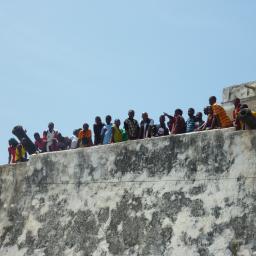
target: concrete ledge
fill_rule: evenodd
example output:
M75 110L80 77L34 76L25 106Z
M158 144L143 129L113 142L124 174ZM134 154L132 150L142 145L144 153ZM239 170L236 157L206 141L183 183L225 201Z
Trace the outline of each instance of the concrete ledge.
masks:
M256 212L254 208L256 197L255 185L256 173L256 131L236 131L232 128L126 142L112 145L43 154L31 157L30 162L14 165L0 167L0 256L18 255L70 255L74 256L89 255L190 255L231 255L233 248L242 253L251 253L256 249L255 230L255 222ZM240 242L234 247L235 241Z

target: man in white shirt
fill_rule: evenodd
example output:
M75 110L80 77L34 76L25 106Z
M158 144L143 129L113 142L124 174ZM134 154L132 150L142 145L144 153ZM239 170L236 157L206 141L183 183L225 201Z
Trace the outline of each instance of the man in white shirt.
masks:
M47 140L46 145L46 151L48 152L57 150L56 146L57 142L57 136L58 132L54 130L54 123L50 122L48 125L47 135L46 136Z
M69 139L71 139L71 149L75 149L78 148L78 135L81 129L75 129L73 132L73 136Z

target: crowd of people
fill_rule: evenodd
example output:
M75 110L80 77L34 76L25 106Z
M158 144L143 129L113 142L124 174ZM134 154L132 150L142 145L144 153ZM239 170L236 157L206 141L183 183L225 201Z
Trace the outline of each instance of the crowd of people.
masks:
M202 112L195 113L193 108L188 108L188 118L185 122L182 109L176 109L173 116L164 112L159 118L159 123L156 125L146 112L142 113L142 119L140 123L135 118L135 113L133 109L128 112L128 117L124 122L123 128L120 128L122 122L117 118L112 124L112 117L107 115L104 123L98 115L93 126L93 135L88 123L84 123L82 127L74 130L72 137L63 137L61 133L54 129L54 123L50 122L48 126L48 130L44 131L41 136L38 132L34 133L34 145L36 149L36 153L41 153L48 152L94 146L104 144L116 143L129 140L133 140L164 136L171 134L179 134L221 128L236 127L237 130L242 129L256 129L256 113L249 110L247 105L241 104L240 99L236 98L234 102L233 120L231 120L222 106L218 104L215 96L209 97L209 106L204 108L204 113L207 118L204 122ZM14 137L9 140L9 146L8 151L9 155L8 164L13 163L28 161L27 147L28 143L26 138L21 138L19 143Z

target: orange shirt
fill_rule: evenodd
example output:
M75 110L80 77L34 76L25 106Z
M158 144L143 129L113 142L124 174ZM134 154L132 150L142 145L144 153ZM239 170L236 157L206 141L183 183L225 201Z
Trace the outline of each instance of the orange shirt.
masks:
M216 103L212 105L212 107L214 115L218 117L221 127L222 128L226 128L231 127L233 126L232 122L228 116L227 116L226 112L223 107L219 105Z
M88 131L81 130L78 135L79 143L79 147L87 147L92 146L92 142L91 138L92 134L90 129L86 130Z
M84 138L90 139L92 135L91 130L89 129L86 131L82 130L79 132L78 139L80 139L80 140Z

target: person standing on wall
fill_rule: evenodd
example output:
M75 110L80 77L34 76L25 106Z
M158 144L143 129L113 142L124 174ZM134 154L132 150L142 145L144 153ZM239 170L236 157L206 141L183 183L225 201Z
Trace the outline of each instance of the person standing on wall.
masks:
M113 124L111 123L112 119L113 118L109 115L107 115L106 118L106 125L102 128L101 135L103 139L103 145L112 143L113 129Z
M182 134L186 132L186 123L182 115L183 113L184 112L180 109L176 109L175 111L172 127L172 129L171 133L174 134Z
M172 116L168 114L165 112L163 113L165 118L166 117L170 120L167 122L167 126L169 130L170 135L172 133L172 129L174 122L174 118L175 120L174 116Z
M102 128L103 128L105 124L103 123L102 122L100 117L98 116L96 117L95 118L95 124L93 125L94 137L94 145L97 145L102 144L102 138L101 134Z
M19 143L18 142L15 138L11 138L8 142L9 143L8 152L8 164L13 163L17 162L15 161L16 151L16 147L17 147Z
M48 152L57 150L57 136L58 132L54 130L54 123L52 122L51 121L48 125L48 130L46 132L46 140L47 138L46 145L46 151Z
M138 121L134 119L135 114L134 110L130 110L128 113L128 117L124 122L124 126L126 133L128 137L128 140L135 140L139 138L139 133L140 129L139 126Z
M194 108L189 108L188 111L188 115L189 117L186 122L186 131L187 133L194 132L195 130L196 121L195 112Z
M73 134L70 139L71 141L71 147L69 148L74 149L78 148L79 144L78 146L78 142L79 138L78 140L79 132L83 129L79 128L81 129L75 129L73 132Z
M92 146L92 134L90 128L89 130L89 125L86 123L83 124L83 129L79 131L78 138L78 143L79 147L88 147Z
M162 136L166 136L169 135L169 130L166 125L165 122L165 115L161 115L159 118L159 125L155 125L154 128L154 136L158 137Z
M196 115L196 119L195 128L196 131L200 130L200 126L201 127L204 125L205 121L203 120L203 116L202 112L198 112Z
M154 120L149 118L148 115L149 114L145 112L143 113L142 114L142 120L140 124L140 139L149 138L152 136L152 129L154 124Z
M121 123L119 119L117 119L114 121L113 130L113 136L112 140L114 143L121 142L122 142L122 132L120 128L120 125Z
M216 124L216 119L217 119L220 125L220 128L228 128L233 126L232 121L231 121L223 107L218 104L217 105L217 100L215 96L211 96L209 99L209 102L212 108L213 112L213 116L212 125L210 129L213 129L215 124Z
M46 141L41 138L39 133L37 132L35 132L34 135L35 142L34 143L36 147L37 152L39 153L46 152Z

